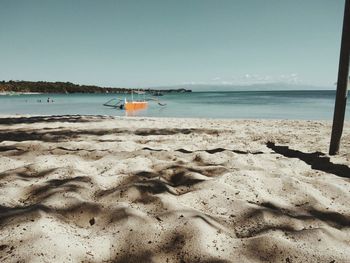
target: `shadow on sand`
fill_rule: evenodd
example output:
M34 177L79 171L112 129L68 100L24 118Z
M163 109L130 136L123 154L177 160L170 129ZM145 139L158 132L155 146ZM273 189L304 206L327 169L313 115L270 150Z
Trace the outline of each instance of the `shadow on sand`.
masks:
M4 130L0 131L0 141L14 141L18 142L36 140L40 140L46 142L55 142L68 141L79 138L81 136L98 136L116 134L120 135L131 134L138 136L166 135L187 134L199 134L203 133L210 134L216 134L218 131L199 129L141 129L131 130L120 128L115 128L111 129L83 129L75 130L63 129L51 131L39 131L32 129L26 129L26 131L16 130Z
M340 164L336 164L331 162L329 157L325 156L325 154L321 152L306 153L296 150L291 149L287 146L276 146L273 142L268 142L266 145L275 152L289 158L297 158L312 166L310 168L317 170L336 175L342 177L346 178L350 178L350 168L346 165Z
M100 115L52 115L50 116L43 116L21 117L14 117L0 118L0 125L7 125L24 124L41 123L62 122L76 123L81 122L101 121L103 120L110 119L111 117Z

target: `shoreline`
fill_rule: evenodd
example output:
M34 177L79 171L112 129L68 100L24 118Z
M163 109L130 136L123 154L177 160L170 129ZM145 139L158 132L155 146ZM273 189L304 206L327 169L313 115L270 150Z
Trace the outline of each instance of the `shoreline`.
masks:
M25 95L35 95L44 94L46 93L36 92L21 92L10 91L6 92L0 92L0 96L10 96Z
M283 121L289 122L287 121L294 122L323 122L328 124L332 124L333 120L329 119L281 119L275 118L277 119L257 118L232 118L226 117L228 118L202 117L167 117L159 116L155 117L149 116L125 116L102 114L47 114L49 115L41 114L21 114L23 113L15 114L8 114L0 113L0 118L19 118L23 117L27 118L36 117L65 117L69 116L82 117L110 118L121 119L136 119L134 120L142 119L167 120L171 119L178 120L189 120L206 121L204 120L213 121L221 121L226 122L239 121L237 122L245 121L249 121L274 122ZM350 118L349 120L345 119L343 123L350 123Z

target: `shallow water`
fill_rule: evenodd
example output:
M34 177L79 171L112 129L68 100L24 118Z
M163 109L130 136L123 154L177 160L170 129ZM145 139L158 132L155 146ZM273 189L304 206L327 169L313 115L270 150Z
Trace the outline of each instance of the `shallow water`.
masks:
M6 96L0 96L0 110L1 114L22 114L45 115L80 114L125 116L126 115L160 117L188 117L211 118L232 118L289 119L331 120L333 115L335 95L335 91L311 91L246 91L224 92L197 92L189 93L169 94L159 97L160 101L167 104L166 106L160 106L155 102L150 102L148 110L131 113L124 112L126 111L105 107L101 104L113 98L130 98L130 95L118 94L41 94ZM350 104L348 101L346 119L350 120ZM55 101L47 103L48 96Z

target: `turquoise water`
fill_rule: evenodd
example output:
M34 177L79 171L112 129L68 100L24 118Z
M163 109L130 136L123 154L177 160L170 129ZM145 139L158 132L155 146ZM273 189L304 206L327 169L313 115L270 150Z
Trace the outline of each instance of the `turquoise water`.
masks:
M333 116L334 103L335 97L335 91L326 91L247 91L225 92L196 92L190 93L168 94L158 98L167 105L163 107L154 102L150 102L148 110L138 112L132 114L136 116L167 117L189 117L212 118L249 118L278 119L296 119L331 120ZM37 94L33 95L0 96L0 110L1 114L22 114L45 115L80 114L126 116L126 111L105 107L101 104L112 98L120 97L118 98L130 97L129 95L115 94ZM350 121L350 106L348 101L346 119ZM54 102L47 103L47 97L53 98ZM42 100L41 104L38 100Z

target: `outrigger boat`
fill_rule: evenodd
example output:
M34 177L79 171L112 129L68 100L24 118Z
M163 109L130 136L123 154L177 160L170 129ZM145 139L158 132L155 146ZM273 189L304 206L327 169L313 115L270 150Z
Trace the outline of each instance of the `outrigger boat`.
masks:
M166 104L159 102L159 100L155 98L150 98L146 99L145 97L141 100L134 100L133 92L131 93L132 97L130 102L126 98L122 99L119 98L115 99L115 98L110 100L103 104L104 106L109 107L120 109L128 111L143 110L148 108L148 101L154 101L158 103L158 105L162 106L166 106ZM143 92L137 91L139 92L135 92L140 95L141 94L145 95L145 92Z

